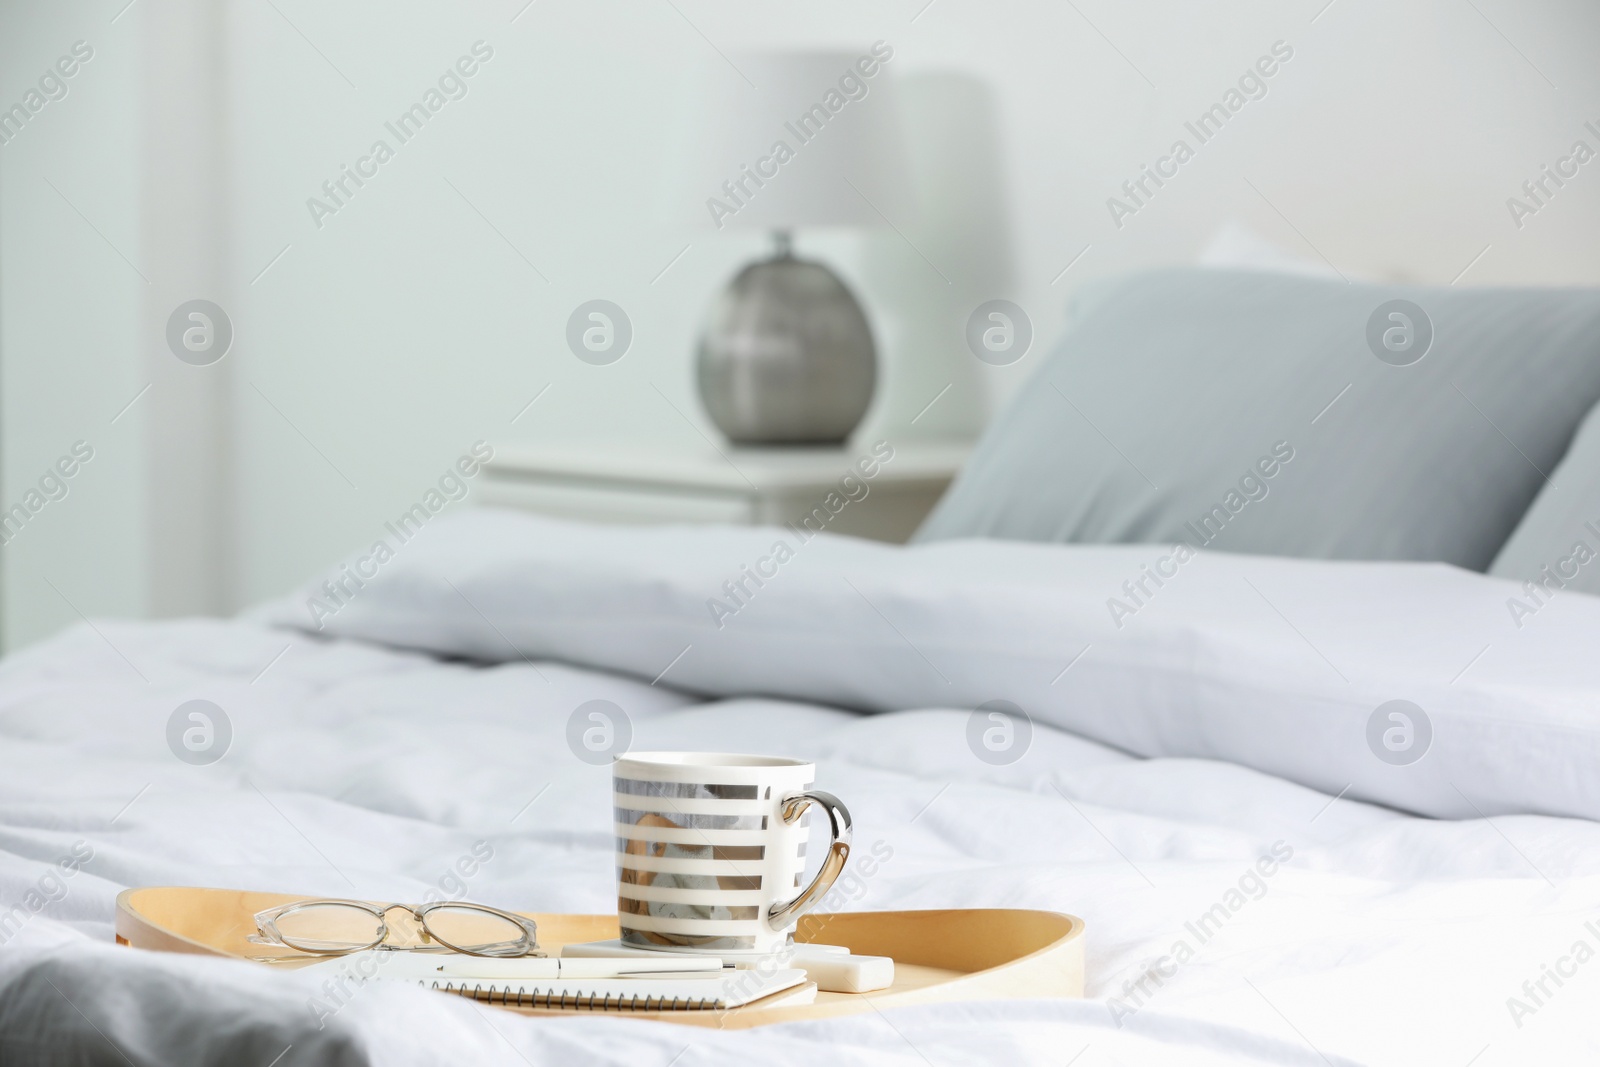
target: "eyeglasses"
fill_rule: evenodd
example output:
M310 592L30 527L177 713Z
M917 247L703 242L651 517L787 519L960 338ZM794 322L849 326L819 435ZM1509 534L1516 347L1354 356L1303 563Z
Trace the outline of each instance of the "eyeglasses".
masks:
M286 947L314 956L336 956L377 948L429 952L451 952L482 957L544 956L537 943L536 923L524 917L481 904L447 901L418 904L389 903L344 899L314 899L295 902L255 913L258 933L247 938L251 943ZM413 943L387 943L394 932L386 917L397 908L406 911L417 924Z

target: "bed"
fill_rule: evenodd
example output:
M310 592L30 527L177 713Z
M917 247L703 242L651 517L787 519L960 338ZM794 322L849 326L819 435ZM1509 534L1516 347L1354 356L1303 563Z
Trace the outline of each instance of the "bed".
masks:
M587 526L482 508L436 519L372 578L353 583L343 562L290 595L231 620L83 623L0 664L0 1062L33 1064L856 1063L1508 1064L1574 1062L1593 1055L1591 1003L1600 968L1600 598L1578 590L1586 571L1559 588L1514 573L1543 550L1521 526L1544 506L1540 482L1506 486L1488 534L1388 519L1385 546L1300 523L1298 553L1224 542L1184 554L1156 510L1116 495L1195 483L1202 503L1216 486L1159 468L1161 451L1135 434L1128 472L1085 462L1097 506L1053 518L997 496L995 474L958 486L917 544L893 546L783 528ZM1068 911L1088 921L1087 997L950 1004L728 1033L613 1018L527 1019L447 996L372 984L328 1011L316 984L254 964L143 953L111 944L112 901L128 885L222 886L397 900L447 896L529 911L607 912L615 907L608 769L572 744L574 715L597 700L616 710L632 747L776 751L817 760L819 784L850 803L857 842L882 860L843 879L834 902L846 909L1013 907ZM1581 397L1545 445L1510 431L1568 494L1582 491ZM1314 441L1286 463L1254 537L1284 522L1291 475L1316 471ZM1242 433L1233 452L1203 458L1218 470L1253 469L1257 438ZM1010 442L986 442L968 471L999 470ZM178 711L195 700L217 710L202 737ZM994 710L1014 717L1005 746L981 740ZM1074 332L1088 345L1095 313L1128 316L1112 294ZM1486 543L1523 542L1499 574ZM1091 383L1077 376L1067 396L1090 405ZM309 610L334 587L338 611ZM1347 509L1381 505L1351 489Z

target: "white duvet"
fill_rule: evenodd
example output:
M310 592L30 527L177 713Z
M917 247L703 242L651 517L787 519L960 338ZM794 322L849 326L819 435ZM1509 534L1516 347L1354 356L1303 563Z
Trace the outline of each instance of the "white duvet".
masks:
M1174 755L1142 759L1047 724L1089 700L1038 709L1025 755L1004 766L979 760L967 741L973 704L958 664L927 646L871 679L837 677L872 666L845 653L872 625L917 641L919 621L880 601L854 617L789 619L831 634L841 648L752 643L750 673L729 685L788 697L719 695L714 658L677 679L671 651L731 631L682 612L696 575L670 547L685 531L602 532L483 514L439 530L355 594L319 634L282 628L305 608L306 592L248 621L81 625L0 665L0 1064L613 1064L1336 1063L1488 1065L1593 1061L1600 944L1600 824L1531 813L1439 822L1354 800L1384 784L1321 791L1242 765L1273 758L1214 731L1202 743L1238 749L1233 761ZM529 911L609 911L615 904L606 768L577 759L566 740L571 712L598 698L627 712L634 747L765 751L816 758L819 784L847 800L859 850L882 861L847 875L836 899L846 908L1027 907L1071 911L1088 921L1088 1000L956 1004L732 1033L614 1019L532 1020L431 993L373 985L337 1002L308 981L248 964L165 956L111 946L111 901L127 885L211 885L400 900L441 893ZM858 594L923 550L853 547L804 552L751 604L778 628L787 612L812 612L824 572L855 573ZM527 620L568 610L559 596L507 612L488 592L591 582L585 610L615 629L566 625L594 650L561 655L629 673L558 663ZM605 584L580 565L512 564L494 550L512 531L541 545L634 537ZM190 766L168 747L168 718L192 698L224 708L233 736L220 762ZM1235 559L1215 563L1278 591L1329 568L1357 590L1372 567ZM1600 688L1569 672L1530 733L1600 712ZM1504 583L1438 568L1388 565L1399 596L1459 581L1503 600ZM1043 559L1086 561L1093 573L1138 573L1130 550L1028 546ZM869 694L849 704L878 708L900 679L910 695L901 708L865 714L802 699L807 684ZM1193 645L1197 715L1230 685L1201 643ZM1137 618L1153 641L1186 610L1173 587ZM925 658L957 696L940 707L901 674ZM1326 761L1342 781L1355 756L1314 738L1288 763ZM1519 687L1501 669L1487 676L1515 709L1552 686L1548 673ZM1577 642L1594 632L1580 609L1550 607L1549 629ZM749 562L744 532L701 532L728 555L705 568ZM673 637L666 657L629 636L646 611L637 597L655 604L651 632ZM1517 806L1518 777L1489 756L1498 811ZM1362 672L1304 618L1299 627L1352 677ZM479 658L453 661L358 639L362 634ZM1191 743L1155 721L1137 727L1170 751ZM962 580L949 556L925 574L930 590ZM1547 782L1528 783L1528 811L1566 795ZM1115 590L1079 573L1083 603L1099 606ZM1177 700L1182 672L1166 671L1151 702ZM976 650L995 632L979 611L968 629ZM1311 671L1316 659L1278 666L1278 676ZM1109 728L1091 707L1080 728ZM1455 617L1464 594L1440 588Z

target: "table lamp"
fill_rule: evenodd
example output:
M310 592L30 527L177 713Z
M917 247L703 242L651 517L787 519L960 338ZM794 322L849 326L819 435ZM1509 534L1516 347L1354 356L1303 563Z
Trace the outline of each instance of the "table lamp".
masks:
M701 95L697 115L703 142L693 167L704 206L701 222L716 231L757 226L773 233L773 255L743 267L711 304L698 342L697 369L700 396L711 419L733 443L741 445L823 445L843 443L870 406L877 378L876 353L869 321L848 285L825 264L795 255L791 236L798 227L875 226L910 200L907 169L886 69L894 50L882 42L855 51L742 54L730 58L748 82L722 80Z

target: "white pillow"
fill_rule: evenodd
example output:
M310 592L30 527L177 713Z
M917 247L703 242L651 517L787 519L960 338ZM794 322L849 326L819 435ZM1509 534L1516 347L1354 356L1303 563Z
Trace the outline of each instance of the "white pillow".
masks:
M1234 220L1229 220L1217 229L1200 254L1198 264L1205 267L1279 272L1327 278L1343 281L1346 277L1322 260L1299 255L1288 251Z
M762 694L872 710L963 708L1010 700L1036 719L1140 755L1204 757L1235 762L1325 790L1446 818L1521 812L1600 817L1600 598L1570 597L1549 603L1534 626L1518 631L1506 607L1515 585L1441 564L1314 561L1175 551L1159 545L1079 546L960 540L908 547L773 528L592 526L482 509L432 523L368 581L322 619L324 633L488 660L550 658L617 671L691 691L726 696ZM320 581L259 613L269 620L315 630L309 598L326 598Z

